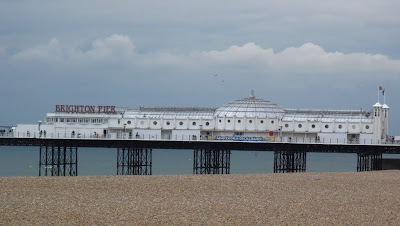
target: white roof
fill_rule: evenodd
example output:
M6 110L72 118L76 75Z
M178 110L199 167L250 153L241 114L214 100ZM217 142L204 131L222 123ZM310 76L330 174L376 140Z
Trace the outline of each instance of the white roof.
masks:
M382 105L378 102L374 105L372 106L374 107L382 107Z
M253 95L250 97L233 101L223 106L216 109L215 114L218 117L241 117L256 118L254 117L263 118L276 118L285 115L285 110L276 104L264 99L258 99Z
M317 122L321 121L322 122L363 122L372 123L373 121L371 112L367 112L362 110L333 110L311 109L286 109L287 114L282 118L282 121L306 121Z
M249 97L233 101L218 108L202 107L141 107L137 109L121 107L116 109L119 117L132 118L168 119L190 119L194 120L199 119L211 120L215 117L222 118L222 117L253 118L278 118L283 120L281 121L292 121L335 122L373 122L372 113L361 110L334 110L312 109L285 109L267 100L262 99L258 99L253 94ZM48 113L47 117L62 116L67 117L76 116L76 114L66 113ZM90 114L80 114L85 117L112 117L116 115ZM376 103L373 107L382 106L380 103ZM383 106L389 108L385 103Z
M137 110L131 110L124 113L124 117L141 118L146 118L146 117L154 119L188 119L186 118L193 119L212 119L216 108L194 107L141 107Z

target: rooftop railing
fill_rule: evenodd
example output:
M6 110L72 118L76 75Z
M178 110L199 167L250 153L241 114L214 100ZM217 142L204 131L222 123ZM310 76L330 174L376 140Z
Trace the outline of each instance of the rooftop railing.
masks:
M400 144L400 140L388 139L361 139L353 138L355 139L337 138L315 138L279 136L254 137L252 136L209 136L183 135L166 135L162 137L158 134L142 134L133 135L130 133L114 133L110 134L88 133L42 133L36 132L32 133L18 132L1 132L0 137L5 138L22 138L59 139L119 139L128 140L126 139L135 140L166 140L189 141L199 141L203 140L219 142L228 141L266 142L274 142L297 143L306 143L337 144Z

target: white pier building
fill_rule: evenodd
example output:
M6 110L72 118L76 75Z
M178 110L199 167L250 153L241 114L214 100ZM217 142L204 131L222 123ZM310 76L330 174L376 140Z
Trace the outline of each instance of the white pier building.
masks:
M388 137L389 107L385 104L375 103L372 111L354 110L287 109L264 99L258 99L253 94L249 97L233 101L217 108L201 107L142 107L138 109L109 106L56 105L54 113L47 113L44 122L32 125L17 125L14 131L14 137L37 137L42 136L58 138L104 138L127 139L160 139L183 140L240 140L327 143L353 143L370 144L385 143Z

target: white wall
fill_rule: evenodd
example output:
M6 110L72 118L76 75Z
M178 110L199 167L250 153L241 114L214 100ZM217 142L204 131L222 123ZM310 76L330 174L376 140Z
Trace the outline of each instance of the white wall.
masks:
M374 142L374 135L372 134L360 134L360 144L371 144L371 142L373 143L377 143L377 141Z
M38 137L39 135L39 131L38 124L18 124L15 129L14 136L19 137Z
M174 140L194 140L192 139L200 140L200 130L172 130L172 135L171 139ZM193 137L194 136L196 137Z
M138 138L143 139L162 139L161 132L161 130L157 130L141 129L133 129L132 132L132 138L135 139L137 138L136 135L140 135L139 136Z
M320 138L319 142L322 143L347 143L347 133L318 133L319 138Z

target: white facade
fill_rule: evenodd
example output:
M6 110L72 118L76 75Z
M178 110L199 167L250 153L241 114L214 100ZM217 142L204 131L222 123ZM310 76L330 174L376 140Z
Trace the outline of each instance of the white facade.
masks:
M206 139L241 139L245 140L251 138L269 141L300 142L345 143L383 143L388 136L389 107L385 104L376 103L373 107L373 111L353 110L286 109L264 99L257 99L253 94L252 96L231 102L218 108L184 107L141 107L137 109L111 107L112 111L107 113L83 112L84 106L77 106L76 111L47 113L44 124L40 125L17 125L14 136L26 137L28 132L37 136L43 135L46 130L46 137L65 138L75 137L92 138L147 139L195 140ZM96 107L86 107L87 111ZM57 109L65 109L58 105L57 105ZM73 109L72 105L66 109Z

